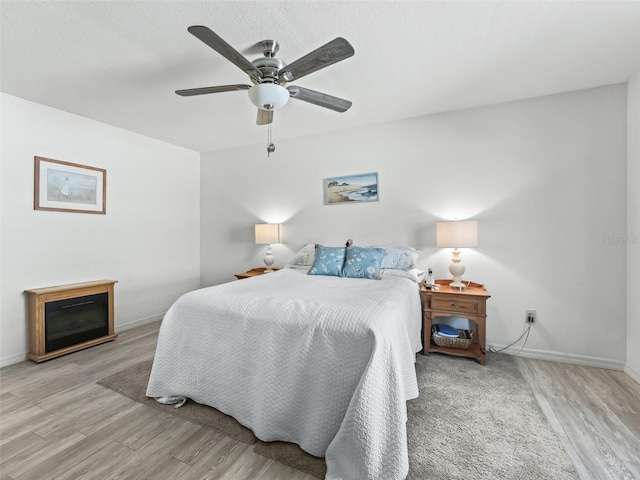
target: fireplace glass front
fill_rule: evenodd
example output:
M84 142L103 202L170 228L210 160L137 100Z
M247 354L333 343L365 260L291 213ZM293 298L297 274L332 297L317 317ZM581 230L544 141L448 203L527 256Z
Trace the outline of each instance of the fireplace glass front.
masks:
M45 351L50 352L105 336L109 334L108 320L109 316L108 292L50 302L45 304Z

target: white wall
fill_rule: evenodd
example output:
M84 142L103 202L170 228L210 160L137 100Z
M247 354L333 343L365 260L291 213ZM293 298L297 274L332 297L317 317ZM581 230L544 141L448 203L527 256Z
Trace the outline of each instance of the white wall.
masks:
M28 349L25 289L104 279L116 279L115 314L116 331L159 318L179 295L199 286L199 153L191 151L2 93L1 195L0 354L1 365L22 361ZM37 211L33 209L34 155L107 169L107 215Z
M435 222L441 219L478 218L480 247L462 252L467 268L465 278L486 284L492 296L488 305L488 340L497 347L509 344L523 332L525 308L537 308L538 316L524 353L530 356L622 369L624 365L626 345L626 248L606 241L626 233L626 85L617 85L419 118L362 129L280 142L275 134L276 153L267 159L264 145L202 155L201 172L201 283L207 285L233 280L233 274L260 265L264 249L253 244L253 223L284 221L284 244L273 247L277 266L283 266L306 241L341 246L347 237L359 244L385 243L414 245L422 250L419 267L433 267L437 277L448 278L449 252L435 248ZM323 206L322 181L325 177L379 171L379 203Z
M627 180L628 188L627 221L627 318L627 361L625 372L632 376L640 384L640 304L638 300L640 296L640 159L640 71L628 82L628 176Z

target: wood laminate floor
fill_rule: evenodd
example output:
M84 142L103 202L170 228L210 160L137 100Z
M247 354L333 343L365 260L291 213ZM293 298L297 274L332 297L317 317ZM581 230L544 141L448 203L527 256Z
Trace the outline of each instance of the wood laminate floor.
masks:
M0 480L87 480L92 479L215 480L315 480L315 478L253 453L252 447L216 433L208 429L135 402L95 383L99 379L153 356L159 327L157 322L120 333L117 340L40 364L28 361L0 369ZM640 385L620 372L518 358L518 365L532 387L541 407L564 444L582 479L615 479L640 480Z
M640 480L640 385L623 372L540 360L516 358L518 366L531 387L539 404L572 460L581 479L608 480L617 479Z

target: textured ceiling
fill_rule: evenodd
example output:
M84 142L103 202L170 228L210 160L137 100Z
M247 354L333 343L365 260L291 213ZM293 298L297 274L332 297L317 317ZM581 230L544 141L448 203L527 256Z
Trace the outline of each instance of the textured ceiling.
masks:
M355 56L292 83L353 101L353 108L341 114L293 99L274 115L273 134L275 139L292 138L441 112L622 82L640 70L640 1L566 2L288 1L44 1L1 1L1 88L3 92L201 152L266 142L266 127L255 126L256 111L243 91L184 98L173 93L177 89L248 82L246 74L187 32L189 25L206 25L251 60L261 55L255 44L265 39L275 39L281 44L277 57L289 63L340 35L354 46Z

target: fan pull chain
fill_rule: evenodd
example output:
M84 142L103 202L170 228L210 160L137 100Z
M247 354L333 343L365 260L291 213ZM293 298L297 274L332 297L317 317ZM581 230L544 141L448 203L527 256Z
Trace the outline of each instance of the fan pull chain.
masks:
M268 127L268 141L267 148L268 158L275 150L275 146L272 142L271 131L271 124L269 124Z

